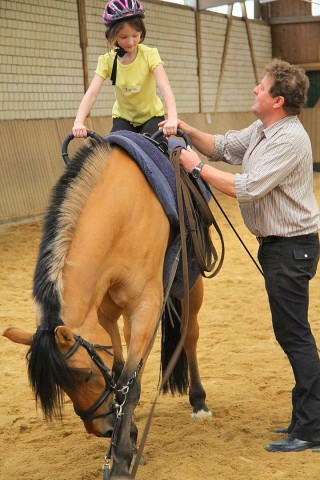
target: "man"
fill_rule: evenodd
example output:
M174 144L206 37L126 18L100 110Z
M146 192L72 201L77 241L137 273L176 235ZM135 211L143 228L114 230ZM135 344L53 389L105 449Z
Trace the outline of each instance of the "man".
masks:
M213 135L201 132L180 120L177 125L189 135L195 147L211 161L222 160L230 164L242 164L242 173L224 172L202 162L194 151L182 149L180 159L181 165L196 178L200 177L213 187L238 200L245 224L259 241L258 257L264 273L265 285L269 300L275 337L286 354L293 370L295 385L292 391L292 418L289 426L275 431L289 434L282 440L268 444L265 448L269 451L298 451L320 446L320 362L316 344L308 322L309 282L316 272L319 258L319 210L313 192L313 164L310 140L297 116L305 103L309 82L303 70L279 59L274 59L266 68L266 73L260 84L253 89L255 97L252 110L259 119L247 128L240 131L230 131L223 135Z

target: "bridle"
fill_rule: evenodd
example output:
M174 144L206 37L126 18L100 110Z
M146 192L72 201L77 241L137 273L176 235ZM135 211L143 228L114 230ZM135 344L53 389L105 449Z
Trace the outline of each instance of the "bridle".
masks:
M77 350L81 346L85 348L95 364L97 365L105 381L105 389L95 403L90 407L84 410L81 410L74 407L75 412L83 421L88 420L92 420L105 417L112 414L116 414L114 427L112 433L110 445L106 453L103 468L104 474L103 472L104 478L109 478L111 457L112 448L116 445L118 432L123 414L123 410L125 406L127 397L131 386L134 382L142 367L143 361L141 360L133 374L129 379L126 385L118 389L114 380L114 376L110 374L110 370L104 363L96 349L100 349L112 356L114 355L109 351L113 346L105 346L91 343L85 340L80 336L73 334L75 341L74 345L63 356L65 360L69 359ZM94 414L112 392L123 394L123 399L122 403L114 403L110 410L101 414Z
M105 388L104 390L96 402L90 407L84 410L81 410L74 407L75 412L83 421L88 420L93 420L99 418L105 417L115 412L113 409L105 413L94 415L94 414L104 402L111 393L116 389L116 385L114 381L114 376L110 373L110 369L106 366L96 350L99 349L104 351L111 356L114 355L108 350L112 349L112 346L105 346L88 342L80 336L73 334L74 339L76 340L74 344L67 353L64 354L64 359L66 360L70 358L77 350L81 346L85 348L92 359L99 369L105 381Z

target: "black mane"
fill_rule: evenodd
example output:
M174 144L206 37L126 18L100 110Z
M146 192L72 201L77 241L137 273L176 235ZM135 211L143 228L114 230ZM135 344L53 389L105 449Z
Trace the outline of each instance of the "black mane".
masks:
M34 274L33 287L33 295L36 302L43 305L52 305L54 309L57 305L54 296L54 286L48 277L48 272L52 262L52 256L53 244L58 232L58 224L61 207L66 197L69 188L73 181L77 178L83 167L89 155L93 150L92 145L96 142L92 141L90 145L82 147L75 155L72 161L67 167L65 172L60 178L54 187L52 191L44 222L42 234L42 239L40 244L38 258Z
M45 416L50 419L55 415L61 416L63 395L62 387L74 388L75 384L72 373L56 345L54 331L56 327L63 324L60 317L61 307L57 285L50 277L50 269L54 259L54 244L59 232L59 219L61 215L61 207L73 182L77 179L89 155L93 153L98 143L91 140L90 144L81 148L76 154L64 173L53 188L43 227L42 236L33 281L33 296L40 309L40 323L34 336L32 344L27 354L29 379L37 401L40 401Z

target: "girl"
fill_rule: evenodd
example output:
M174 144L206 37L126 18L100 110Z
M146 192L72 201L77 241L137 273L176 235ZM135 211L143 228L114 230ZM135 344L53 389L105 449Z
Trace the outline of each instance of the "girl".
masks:
M158 125L160 121L166 122L162 125L163 132L166 137L176 134L177 126L177 116L175 99L162 62L157 49L148 47L142 43L146 35L146 31L143 19L145 15L144 8L139 0L110 0L104 8L103 19L106 26L106 37L108 44L108 52L100 56L94 77L80 104L72 131L75 137L86 137L87 131L84 122L96 100L105 79L110 78L115 89L116 100L112 109L113 125L111 131L125 130L153 134L159 129ZM164 121L164 107L156 92L157 86L166 105L168 119Z

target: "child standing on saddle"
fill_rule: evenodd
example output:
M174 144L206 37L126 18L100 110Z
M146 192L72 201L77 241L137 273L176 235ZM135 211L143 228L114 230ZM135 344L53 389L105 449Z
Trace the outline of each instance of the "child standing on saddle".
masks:
M94 77L80 104L72 130L74 137L87 137L87 130L84 123L97 98L104 81L109 77L114 87L116 100L112 108L113 125L111 132L122 130L128 130L140 133L147 133L151 135L159 130L159 122L166 120L162 127L164 136L175 135L177 130L177 115L175 99L157 48L150 48L142 43L146 34L146 30L143 19L145 15L143 6L139 0L111 0L105 5L103 20L106 27L106 37L108 45L108 52L99 57ZM167 112L167 121L164 116L164 107L156 92L157 86L165 103Z

